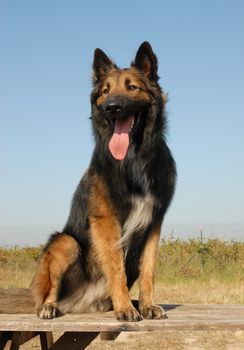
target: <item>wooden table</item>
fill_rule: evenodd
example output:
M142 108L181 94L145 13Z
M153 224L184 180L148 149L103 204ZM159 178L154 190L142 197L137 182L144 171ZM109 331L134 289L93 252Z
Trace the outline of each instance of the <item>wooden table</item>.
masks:
M18 350L20 345L36 336L40 336L41 350L61 350L65 349L72 350L84 349L101 333L101 339L115 339L120 332L137 331L161 331L170 330L193 331L201 331L244 330L244 305L171 305L163 305L167 312L168 318L161 320L144 320L140 322L118 322L115 318L112 312L96 314L66 315L52 320L40 320L34 315L28 315L24 314L16 315L10 315L4 314L0 315L0 350L6 349L10 344L10 350ZM61 332L64 334L54 343L53 343L52 332Z

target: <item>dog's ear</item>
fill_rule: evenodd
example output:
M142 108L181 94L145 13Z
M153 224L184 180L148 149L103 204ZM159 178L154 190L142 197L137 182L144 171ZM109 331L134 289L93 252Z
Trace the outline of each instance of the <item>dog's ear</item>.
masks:
M94 52L93 71L93 81L95 82L99 81L107 74L109 70L115 67L115 66L112 62L107 56L101 49L97 48Z
M137 52L134 62L132 62L132 65L145 74L147 78L151 80L158 81L159 78L157 74L158 67L157 58L153 52L152 48L148 41L144 41L140 46Z

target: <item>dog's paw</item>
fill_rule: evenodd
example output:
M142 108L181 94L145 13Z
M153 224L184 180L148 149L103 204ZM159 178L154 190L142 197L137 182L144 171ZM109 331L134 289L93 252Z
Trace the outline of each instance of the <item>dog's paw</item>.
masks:
M157 305L150 305L148 306L140 306L140 311L142 316L146 319L163 319L167 318L167 316L164 310L161 306Z
M130 308L125 310L115 311L115 314L118 321L128 321L132 322L141 321L142 319L141 315L140 314L134 307L130 307Z
M57 317L58 311L58 310L55 304L49 303L45 303L39 308L37 312L37 316L42 319L51 319Z

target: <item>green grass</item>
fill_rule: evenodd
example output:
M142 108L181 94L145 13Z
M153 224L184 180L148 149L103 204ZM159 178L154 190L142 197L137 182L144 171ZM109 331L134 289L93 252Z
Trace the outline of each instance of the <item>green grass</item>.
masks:
M182 281L206 281L210 278L229 283L238 282L244 282L244 242L229 242L216 239L209 239L204 242L196 239L190 239L186 241L171 238L167 240L162 240L159 252L158 267L157 280L162 280L171 283Z
M156 282L161 282L169 284L197 282L208 282L210 279L225 283L244 283L244 242L224 241L217 239L209 239L203 242L196 239L182 240L171 238L166 240L162 239L159 250L158 265L156 278ZM16 246L8 248L0 247L0 280L1 286L12 287L27 287L31 281L42 247L25 247L21 248Z

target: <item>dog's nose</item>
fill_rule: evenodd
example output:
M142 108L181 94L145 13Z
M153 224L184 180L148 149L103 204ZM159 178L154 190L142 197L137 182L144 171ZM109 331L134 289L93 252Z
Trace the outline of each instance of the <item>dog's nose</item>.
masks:
M106 109L106 112L111 113L116 113L121 111L122 107L123 106L119 103L117 102L112 102L108 104L105 109Z

